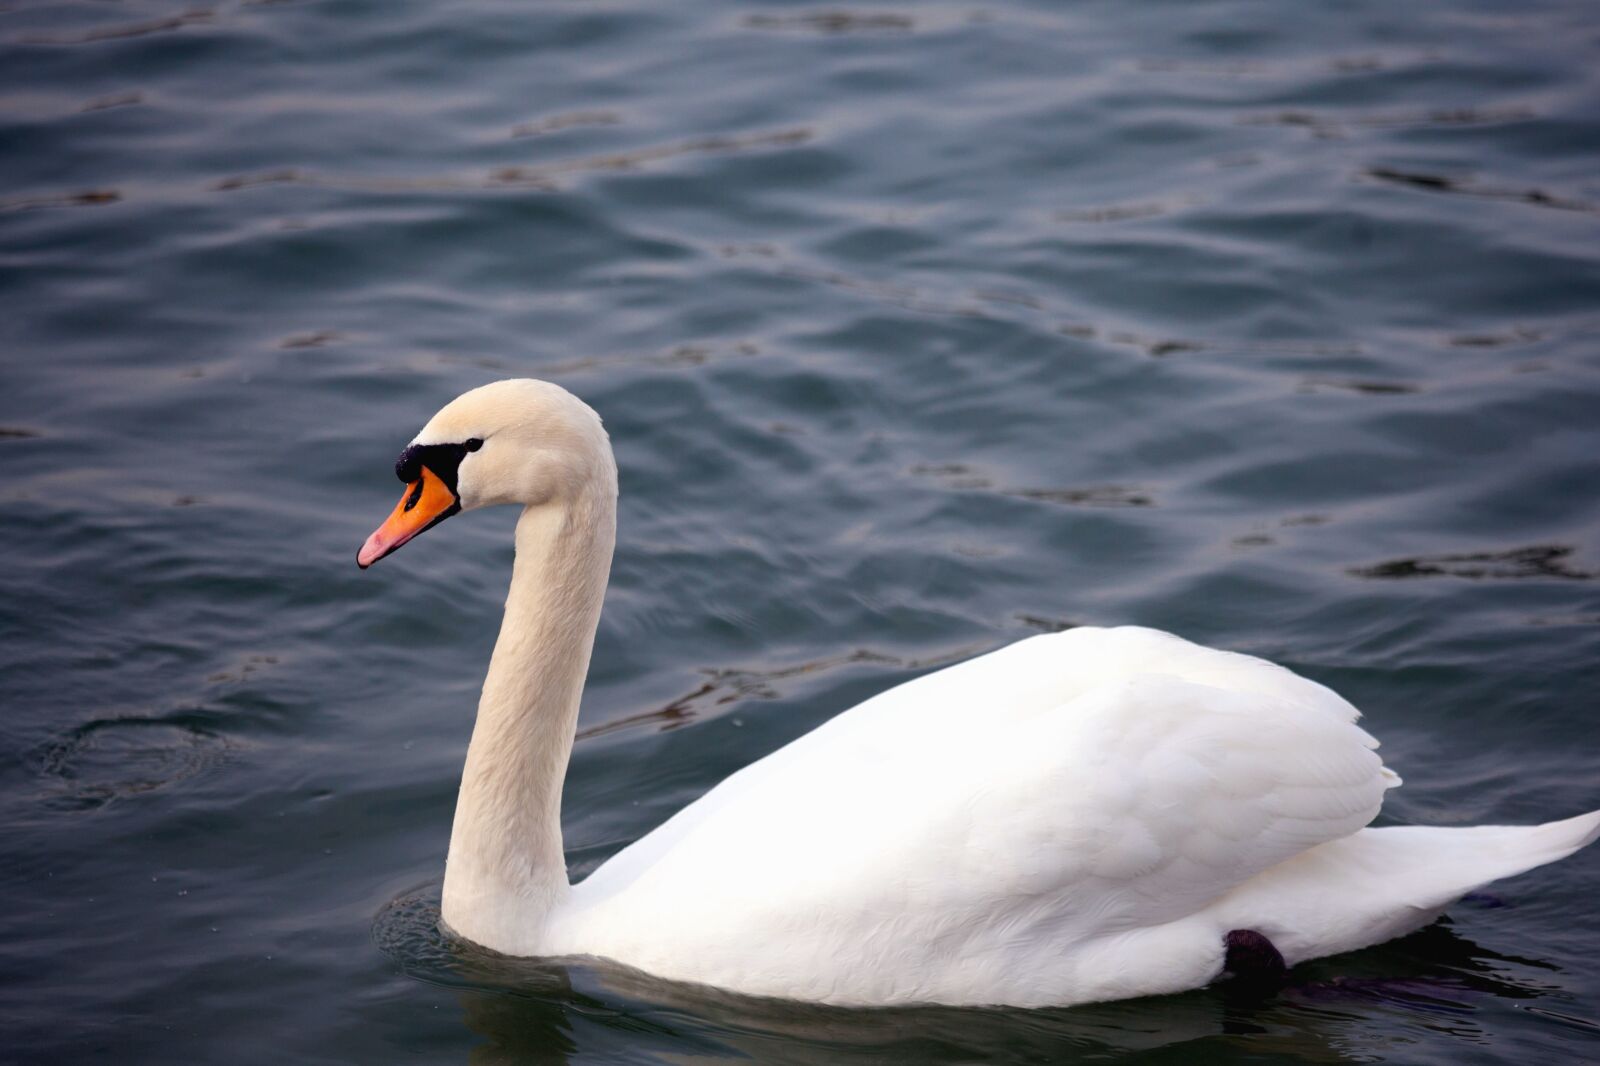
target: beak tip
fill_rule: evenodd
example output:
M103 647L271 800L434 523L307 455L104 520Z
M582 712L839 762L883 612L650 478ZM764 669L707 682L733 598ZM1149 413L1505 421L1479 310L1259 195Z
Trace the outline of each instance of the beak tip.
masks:
M363 545L358 552L356 560L358 567L363 571L369 568L376 562L398 546L389 544L375 532Z

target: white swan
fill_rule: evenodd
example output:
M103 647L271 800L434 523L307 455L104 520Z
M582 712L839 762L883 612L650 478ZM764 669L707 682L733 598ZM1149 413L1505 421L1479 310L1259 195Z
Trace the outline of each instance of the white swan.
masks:
M943 1004L1063 1005L1197 988L1219 977L1227 963L1297 961L1368 946L1422 927L1470 889L1568 855L1600 835L1600 811L1536 827L1366 828L1397 778L1383 766L1353 707L1329 689L1261 659L1205 648L1148 628L1080 629L1036 637L889 689L733 775L573 887L567 880L559 818L562 786L613 549L617 484L614 458L597 414L561 388L545 382L512 379L471 390L441 409L402 454L396 470L408 487L395 511L358 553L364 568L459 509L519 503L514 573L465 765L443 886L442 919L456 934L509 955L603 956L663 977L753 994L850 1005Z

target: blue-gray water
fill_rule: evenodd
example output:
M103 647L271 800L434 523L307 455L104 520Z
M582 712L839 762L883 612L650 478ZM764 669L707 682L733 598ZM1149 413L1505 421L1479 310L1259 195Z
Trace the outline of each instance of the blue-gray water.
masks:
M1565 816L1600 804L1600 17L1584 2L848 4L306 0L5 0L0 28L0 1060L62 1063L890 1061L1570 1061L1600 1056L1600 853L1498 885L1422 935L1302 969L1277 1001L1243 1006L1213 992L1066 1011L837 1011L741 1001L606 972L498 962L441 943L432 925L459 768L510 565L510 513L463 516L362 575L352 556L398 495L391 459L437 405L484 380L527 373L560 381L603 412L623 468L620 542L565 800L569 861L579 875L738 768L864 697L938 663L1062 624L1140 622L1282 661L1350 695L1408 786L1389 796L1388 819L1451 824Z

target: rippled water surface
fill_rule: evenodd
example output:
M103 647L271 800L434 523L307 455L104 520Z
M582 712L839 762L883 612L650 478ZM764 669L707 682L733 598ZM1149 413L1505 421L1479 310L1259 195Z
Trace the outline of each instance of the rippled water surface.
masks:
M425 3L420 0L6 0L0 4L0 826L0 1058L21 1062L927 1062L1103 1060L1469 1063L1600 1058L1600 853L1504 882L1414 938L1303 968L1275 1002L1240 1005L1215 992L1062 1011L837 1011L728 998L604 968L507 962L442 942L433 924L456 784L511 559L509 512L462 517L365 575L352 555L394 501L393 455L438 405L468 387L511 374L556 379L604 414L623 468L620 542L566 794L568 860L578 876L737 769L868 695L948 660L1066 624L1140 622L1280 660L1349 694L1408 785L1390 796L1386 819L1449 824L1550 818L1600 806L1600 19L1586 3L951 3L825 7L762 2Z

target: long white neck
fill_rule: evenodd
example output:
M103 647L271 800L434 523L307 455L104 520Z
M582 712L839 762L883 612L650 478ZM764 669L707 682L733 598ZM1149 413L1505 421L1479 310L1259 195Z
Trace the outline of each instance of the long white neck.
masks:
M574 738L577 715L614 548L616 484L613 466L610 473L578 489L573 500L526 507L517 525L515 563L502 626L485 682L467 756L452 830L442 901L442 920L458 935L507 954L537 954L548 916L569 893L560 822L562 787Z

